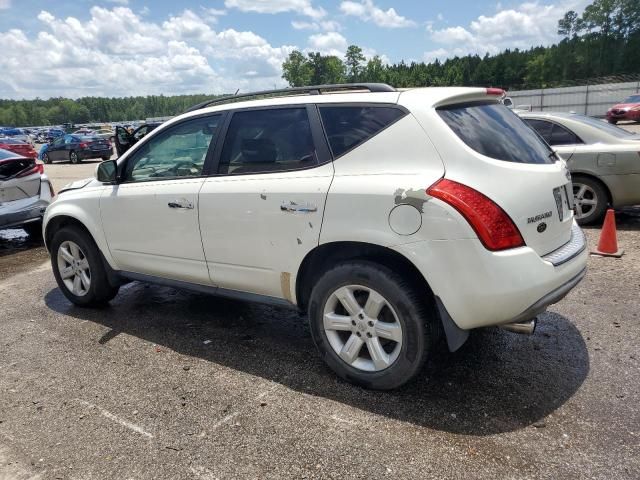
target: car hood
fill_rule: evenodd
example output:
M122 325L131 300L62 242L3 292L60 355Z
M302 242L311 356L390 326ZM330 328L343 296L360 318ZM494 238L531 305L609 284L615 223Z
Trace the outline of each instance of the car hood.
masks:
M622 104L617 104L610 108L613 109L619 109L636 107L640 107L640 103L620 103Z
M58 193L60 194L64 192L72 190L76 190L90 186L98 186L103 184L93 177L89 177L84 179L75 181L68 184L64 186L60 189Z

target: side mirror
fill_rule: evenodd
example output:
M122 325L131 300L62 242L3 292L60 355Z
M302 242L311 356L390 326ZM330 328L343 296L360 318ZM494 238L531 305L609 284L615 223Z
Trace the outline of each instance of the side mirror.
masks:
M98 181L105 183L115 183L117 179L117 164L115 160L107 160L102 162L97 166L95 175Z

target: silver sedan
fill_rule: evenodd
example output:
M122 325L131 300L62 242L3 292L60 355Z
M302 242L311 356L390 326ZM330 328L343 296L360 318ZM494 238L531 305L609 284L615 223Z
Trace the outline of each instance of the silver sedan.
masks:
M599 221L603 216L608 206L616 208L640 204L640 136L600 120L578 114L545 112L519 112L518 114L566 161L572 176L576 218L580 224L587 224Z

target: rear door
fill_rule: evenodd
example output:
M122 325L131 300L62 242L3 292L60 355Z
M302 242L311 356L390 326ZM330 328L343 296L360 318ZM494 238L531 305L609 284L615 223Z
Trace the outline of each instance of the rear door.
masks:
M435 138L447 170L446 177L476 189L498 204L512 219L520 231L527 245L543 256L570 241L573 220L572 203L572 188L568 170L547 144L514 113L498 102L481 101L458 103L439 107L436 112L457 138L458 142L452 142L445 137Z
M332 180L333 170L327 145L322 133L316 107L296 106L235 111L230 118L224 142L219 145L219 163L214 176L206 179L199 196L202 241L212 282L221 288L238 290L292 300L293 296L294 275L305 255L318 244L327 193Z

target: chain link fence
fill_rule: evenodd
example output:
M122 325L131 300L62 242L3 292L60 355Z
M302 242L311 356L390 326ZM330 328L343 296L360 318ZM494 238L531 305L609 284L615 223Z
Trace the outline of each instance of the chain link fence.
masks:
M553 88L513 91L507 93L517 108L529 109L535 111L548 111L573 112L596 117L603 117L608 109L615 104L620 103L626 98L631 95L640 93L640 75L622 75L618 76L573 81L575 85Z

